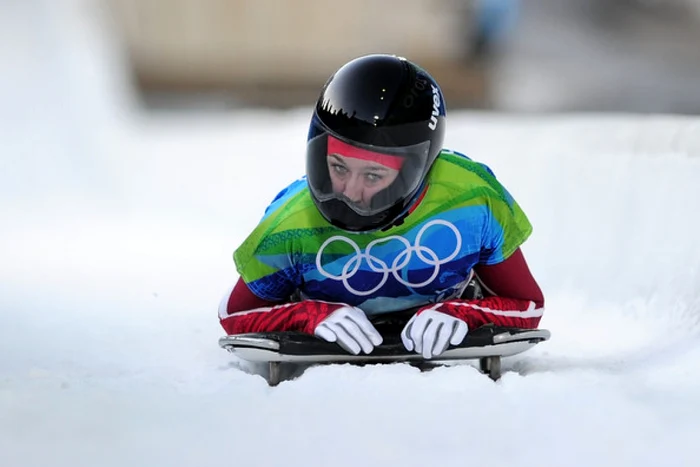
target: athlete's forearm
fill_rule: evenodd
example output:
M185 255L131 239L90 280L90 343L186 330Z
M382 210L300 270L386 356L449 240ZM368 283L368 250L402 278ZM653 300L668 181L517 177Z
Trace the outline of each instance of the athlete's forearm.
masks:
M239 280L231 291L225 295L219 308L219 317L221 325L229 335L234 334L261 332L294 331L312 334L318 323L344 304L308 300L300 302L281 304L262 299L253 294L243 280Z
M345 305L342 304L308 300L304 301L235 312L229 315L220 316L220 323L228 335L236 334L263 332L294 331L313 334L316 327L320 322L334 311Z
M534 301L496 297L489 297L475 300L452 300L428 307L465 321L470 329L475 329L483 325L491 323L498 326L528 329L534 329L538 326L544 311L544 307L538 307Z

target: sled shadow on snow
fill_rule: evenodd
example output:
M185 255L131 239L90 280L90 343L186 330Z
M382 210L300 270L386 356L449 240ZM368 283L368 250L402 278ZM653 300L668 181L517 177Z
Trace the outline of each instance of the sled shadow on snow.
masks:
M529 359L518 359L509 365L509 370L524 376L537 373L594 371L598 373L614 375L625 372L644 371L656 371L658 367L663 367L686 356L692 355L700 346L700 335L690 333L686 336L670 338L666 340L654 341L642 346L625 350L619 350L611 351L609 355L603 355L592 357L560 356L548 356L542 355Z
M405 350L399 334L413 313L400 313L373 319L373 324L383 337L383 343L375 348L370 355L350 355L336 343L330 343L312 335L295 332L250 333L225 336L219 339L219 345L242 360L251 363L249 371L263 376L271 386L299 377L311 366L334 364L354 364L359 365L397 363L405 362L424 371L449 362L478 360L480 370L494 381L501 377L501 358L519 354L550 338L550 331L543 329L528 330L490 325L483 326L469 332L466 339L459 346L450 346L438 359L426 360L421 355Z

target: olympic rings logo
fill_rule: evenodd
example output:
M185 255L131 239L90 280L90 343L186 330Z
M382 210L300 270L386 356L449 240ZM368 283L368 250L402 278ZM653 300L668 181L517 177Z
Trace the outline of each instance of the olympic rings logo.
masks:
M363 253L355 242L347 237L338 235L330 237L322 244L316 257L316 267L323 276L338 281L342 281L347 291L359 296L365 296L370 295L380 289L387 281L391 275L400 283L408 287L415 288L423 287L431 283L439 274L440 266L454 259L461 252L462 238L460 232L452 223L442 220L433 220L422 227L417 234L413 246L406 238L396 235L374 240L368 244ZM437 225L445 226L453 232L456 242L454 251L447 258L440 259L433 250L420 244L422 237L426 230ZM340 274L336 275L329 272L323 267L321 260L324 251L329 244L339 241L348 244L355 252L354 256L345 263ZM427 265L433 267L433 272L429 278L419 283L413 283L402 278L399 272L410 263L414 253L422 261ZM382 274L382 278L376 286L366 291L356 290L348 282L359 270L364 259L371 271ZM383 260L372 255L372 248L379 244L387 242L397 240L403 244L404 249L392 262L390 266Z

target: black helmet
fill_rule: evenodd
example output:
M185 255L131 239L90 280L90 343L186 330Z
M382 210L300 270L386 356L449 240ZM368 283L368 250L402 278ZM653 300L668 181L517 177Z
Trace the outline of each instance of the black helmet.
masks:
M422 189L425 177L442 148L445 122L445 102L437 82L424 70L404 58L391 55L368 55L353 60L344 65L327 81L316 104L307 140L306 174L312 198L322 215L333 225L348 231L371 231L389 226L409 208Z

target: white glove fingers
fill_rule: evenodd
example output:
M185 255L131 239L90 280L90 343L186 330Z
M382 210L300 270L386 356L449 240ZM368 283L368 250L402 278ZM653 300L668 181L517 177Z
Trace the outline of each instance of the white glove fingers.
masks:
M371 353L374 347L370 340L352 317L348 316L337 322L338 326L344 330L359 346L365 354Z
M354 355L358 355L362 349L358 343L342 326L337 323L330 323L329 326L337 336L337 341L340 346L350 353Z
M401 332L401 338L405 348L409 351L413 351L420 354L426 359L431 359L443 353L451 345L460 345L466 337L468 332L468 326L466 322L460 319L432 309L427 309L412 317Z
M366 316L363 312L361 315L348 316L360 329L365 337L369 339L369 340L373 346L378 346L383 342L383 338Z
M374 350L374 346L382 344L383 338L368 319L362 310L356 307L345 306L336 310L329 315L317 325L314 331L315 335L329 342L336 342L344 349L352 354L357 355L363 350L367 355Z
M408 351L412 351L414 347L414 343L410 337L409 334L412 328L413 322L413 317L407 324L404 328L401 333L401 338L404 346Z
M450 344L454 345L458 345L462 343L466 337L468 332L468 326L465 322L460 320L456 324L456 329L452 330L452 335L450 339Z
M337 338L336 334L330 329L328 328L326 324L322 324L317 327L315 331L315 335L329 342L336 342Z
M450 323L440 322L440 328L437 332L437 336L434 344L432 347L432 357L438 356L444 352L448 346L452 333L453 325Z
M428 315L423 314L416 316L412 326L409 335L414 345L415 351L418 353L422 353L423 349L423 338L426 329L432 320Z
M421 353L425 359L429 359L433 357L434 353L433 348L440 333L444 331L444 323L440 320L435 319L431 319L429 325L425 329L423 336L423 347Z

